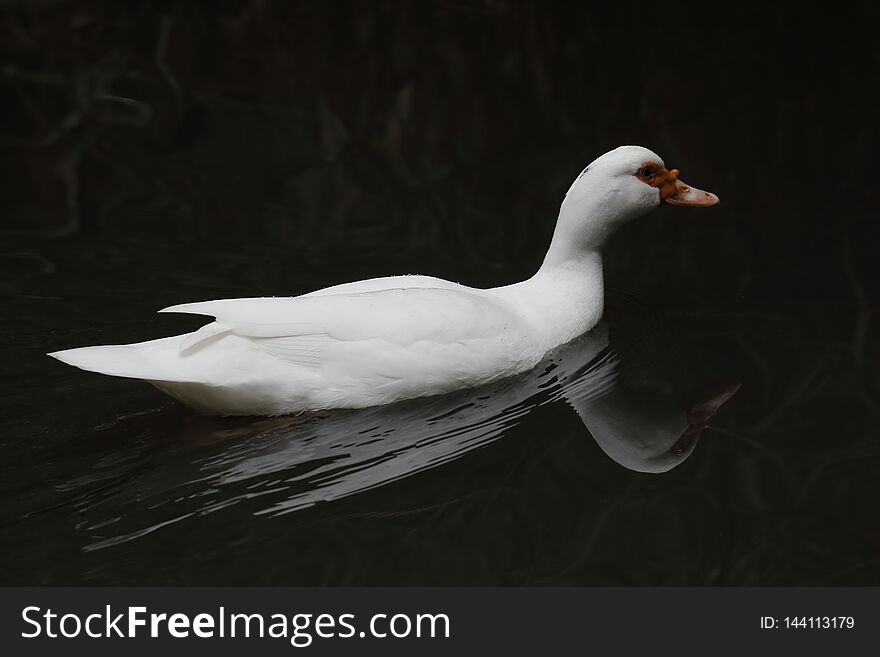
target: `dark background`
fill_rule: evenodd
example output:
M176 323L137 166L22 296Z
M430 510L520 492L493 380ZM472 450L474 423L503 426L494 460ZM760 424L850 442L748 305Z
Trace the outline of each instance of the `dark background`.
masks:
M682 274L679 286L776 304L786 296L820 305L873 292L872 262L876 164L877 8L872 4L837 4L816 14L781 4L760 9L741 3L722 9L684 2L648 8L635 3L567 3L33 2L9 3L2 17L3 235L116 237L152 236L163 241L262 249L270 244L292 260L331 253L375 263L374 248L415 260L417 250L443 254L456 274L463 259L490 265L468 275L490 277L493 264L516 261L534 269L543 254L562 193L587 161L617 145L634 142L656 150L691 181L716 191L725 203L714 215L685 220L658 218L629 238L657 246L608 261L613 274L642 269L654 280ZM673 258L678 268L658 266Z
M548 244L562 194L591 159L620 144L636 143L654 149L690 183L719 194L722 205L702 213L665 208L625 227L607 248L606 279L611 290L633 295L665 316L669 334L679 336L688 364L744 383L720 422L728 434L665 478L613 474L614 463L586 485L564 438L538 449L533 444L556 420L542 417L507 442L520 461L493 447L470 458L467 475L451 466L363 496L331 523L318 513L305 536L275 538L279 551L314 550L314 556L265 578L275 583L877 584L880 579L877 509L880 344L877 339L877 82L880 11L873 3L781 4L487 2L0 2L0 249L6 478L8 553L19 559L42 529L20 529L24 491L58 484L52 466L76 453L87 463L101 452L88 437L102 419L165 403L145 386L82 374L41 357L51 349L153 338L199 325L190 319L151 314L167 304L214 297L288 295L362 277L419 272L482 287L513 282L534 273ZM263 582L245 566L235 571L220 552L214 565L186 565L190 546L181 538L153 578L134 569L43 565L37 549L27 575L5 575L13 582ZM617 499L620 531L595 534L595 516ZM405 499L406 508L381 521L358 514ZM340 546L359 542L367 555L394 547L394 556L361 560ZM438 488L469 503L431 508ZM507 494L536 505L533 512L508 503ZM576 502L590 488L592 513ZM534 479L563 489L545 493Z

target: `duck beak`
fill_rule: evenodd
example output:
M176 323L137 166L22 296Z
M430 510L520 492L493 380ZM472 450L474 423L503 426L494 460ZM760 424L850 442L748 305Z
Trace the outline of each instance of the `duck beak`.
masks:
M678 179L679 171L675 168L667 172L660 187L661 202L673 205L700 207L707 207L719 203L719 198L714 194L688 185Z
M736 383L705 391L700 400L687 405L686 413L688 424L687 428L669 450L671 454L678 455L683 454L694 445L702 433L709 425L709 420L715 415L722 405L736 394L740 388L740 383Z
M688 423L692 426L707 426L710 419L716 414L723 404L733 397L740 389L741 383L735 383L702 390L700 394L690 395L698 400L688 404L686 411Z

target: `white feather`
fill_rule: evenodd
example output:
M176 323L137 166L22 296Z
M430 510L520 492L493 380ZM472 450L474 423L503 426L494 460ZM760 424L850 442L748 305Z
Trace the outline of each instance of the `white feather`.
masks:
M278 415L334 407L363 407L485 384L532 368L548 351L591 329L603 314L602 244L616 226L660 204L658 189L638 180L633 172L647 161L663 166L656 154L639 147L622 147L599 158L581 174L566 194L546 260L535 276L520 283L482 291L428 276L400 276L347 283L293 298L228 299L176 305L159 311L206 315L215 319L191 334L127 345L83 348L49 354L79 368L117 376L145 379L169 394L207 413Z

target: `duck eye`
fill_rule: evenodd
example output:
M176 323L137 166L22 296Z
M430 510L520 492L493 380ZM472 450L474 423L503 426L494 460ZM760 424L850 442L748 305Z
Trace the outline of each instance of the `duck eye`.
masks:
M648 166L644 166L639 170L639 174L644 178L649 179L653 177L656 173L654 167Z

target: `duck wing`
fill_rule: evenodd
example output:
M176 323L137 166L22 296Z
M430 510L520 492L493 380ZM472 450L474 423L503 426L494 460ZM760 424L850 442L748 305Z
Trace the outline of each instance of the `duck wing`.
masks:
M397 378L415 370L434 371L438 377L453 375L450 370L484 369L489 365L502 376L511 369L520 370L522 362L539 356L523 319L501 302L481 292L433 288L401 288L366 292L280 298L254 298L228 299L176 305L159 311L206 315L216 320L188 336L180 345L181 356L221 344L218 339L230 334L250 340L257 349L287 364L305 368L348 367L354 372L363 367ZM438 367L437 361L460 360Z

